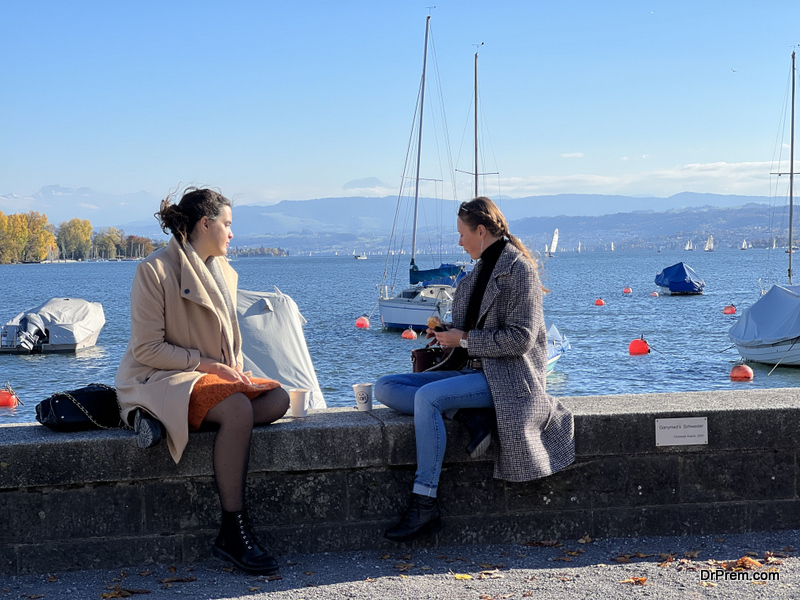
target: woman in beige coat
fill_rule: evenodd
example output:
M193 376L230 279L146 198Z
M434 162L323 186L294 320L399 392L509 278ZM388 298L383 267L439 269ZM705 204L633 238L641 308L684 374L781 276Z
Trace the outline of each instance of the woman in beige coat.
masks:
M134 425L139 447L148 448L158 443L165 432L170 455L178 463L188 441L188 432L204 423L219 426L214 443L213 465L222 511L222 526L211 553L230 561L247 572L272 573L278 571L277 563L256 540L245 508L245 490L252 426L270 423L281 417L288 409L288 395L276 381L250 378L243 370L240 335L235 309L238 276L224 257L231 237L231 202L212 190L188 188L177 204L165 198L157 215L163 230L174 234L167 246L153 253L138 265L131 292L131 337L121 362L115 382L124 420Z

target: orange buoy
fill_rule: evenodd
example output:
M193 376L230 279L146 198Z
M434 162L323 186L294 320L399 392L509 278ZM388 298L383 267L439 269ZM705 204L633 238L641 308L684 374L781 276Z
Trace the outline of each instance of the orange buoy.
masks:
M753 370L748 366L744 364L737 364L731 369L730 376L731 381L752 381L754 376Z
M734 314L736 313L736 309L734 305L731 304L726 306L723 309L723 314L729 315Z
M623 294L632 294L632 288L627 286L623 289Z
M10 386L7 381L4 386L0 390L0 407L16 407L19 403L19 399L15 392Z
M413 329L409 327L409 328L403 331L402 336L403 339L410 339L412 340L417 339L418 335L417 334Z
M659 293L654 291L649 295L652 297L659 297Z
M595 305L598 306L603 306L605 305L605 301L601 298L600 298L595 301Z
M369 329L369 320L365 315L360 317L356 320L356 327L358 328Z
M630 342L628 350L630 355L644 355L650 353L650 348L644 337L634 340Z

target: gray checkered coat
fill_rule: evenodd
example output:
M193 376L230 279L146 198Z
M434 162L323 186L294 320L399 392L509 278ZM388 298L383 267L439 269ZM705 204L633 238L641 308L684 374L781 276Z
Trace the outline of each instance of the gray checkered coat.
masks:
M486 317L483 328L469 332L469 355L481 358L496 410L500 445L495 464L494 477L508 481L524 481L544 477L562 469L574 461L574 434L572 414L556 399L546 393L547 342L542 307L542 290L536 268L509 242L500 256L487 286L480 309L480 318ZM471 274L461 281L455 291L452 313L454 328L463 329L469 302L481 265L480 261Z

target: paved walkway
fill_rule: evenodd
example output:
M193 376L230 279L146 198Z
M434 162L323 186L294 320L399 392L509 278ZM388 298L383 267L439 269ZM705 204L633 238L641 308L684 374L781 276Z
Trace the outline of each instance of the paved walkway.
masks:
M766 533L709 536L584 540L532 540L526 545L469 546L280 556L281 576L272 578L248 576L212 560L190 566L137 566L111 571L87 571L0 579L0 600L8 598L76 600L131 597L152 600L181 598L204 599L386 599L501 600L530 598L551 600L647 598L652 599L800 599L800 530Z

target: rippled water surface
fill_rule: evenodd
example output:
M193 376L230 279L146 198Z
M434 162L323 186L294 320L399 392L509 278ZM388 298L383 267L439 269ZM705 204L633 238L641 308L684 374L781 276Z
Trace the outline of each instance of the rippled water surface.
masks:
M759 277L766 282L785 281L786 253L753 249L704 252L632 252L560 253L545 264L544 283L553 291L545 297L545 314L570 340L573 348L563 356L548 380L550 394L561 396L631 393L778 387L791 387L800 383L800 369L778 367L770 377L768 366L754 365L755 380L749 384L731 383L728 374L739 355L730 346L727 332L739 315L723 315L722 308L731 301L740 312L759 298ZM239 273L241 289L271 291L275 286L295 299L306 319L305 334L325 397L330 406L352 405L352 383L374 380L383 374L410 370L410 349L422 346L424 342L403 340L398 332L382 332L376 309L370 330L359 330L353 326L357 317L374 309L384 259L354 260L350 257L291 257L266 259L239 259L232 263ZM102 302L107 320L96 347L74 355L0 356L0 381L8 380L27 405L14 409L0 408L0 423L32 421L36 403L53 392L95 382L111 383L129 336L129 290L137 263L127 262L32 265L0 265L3 292L0 296L0 319L4 322L54 296L75 297ZM651 298L654 277L661 269L681 260L689 263L706 282L706 292L703 296ZM643 334L654 350L650 355L633 357L627 354L628 342ZM601 296L608 304L595 308L594 301ZM621 294L626 285L634 289L631 296Z

